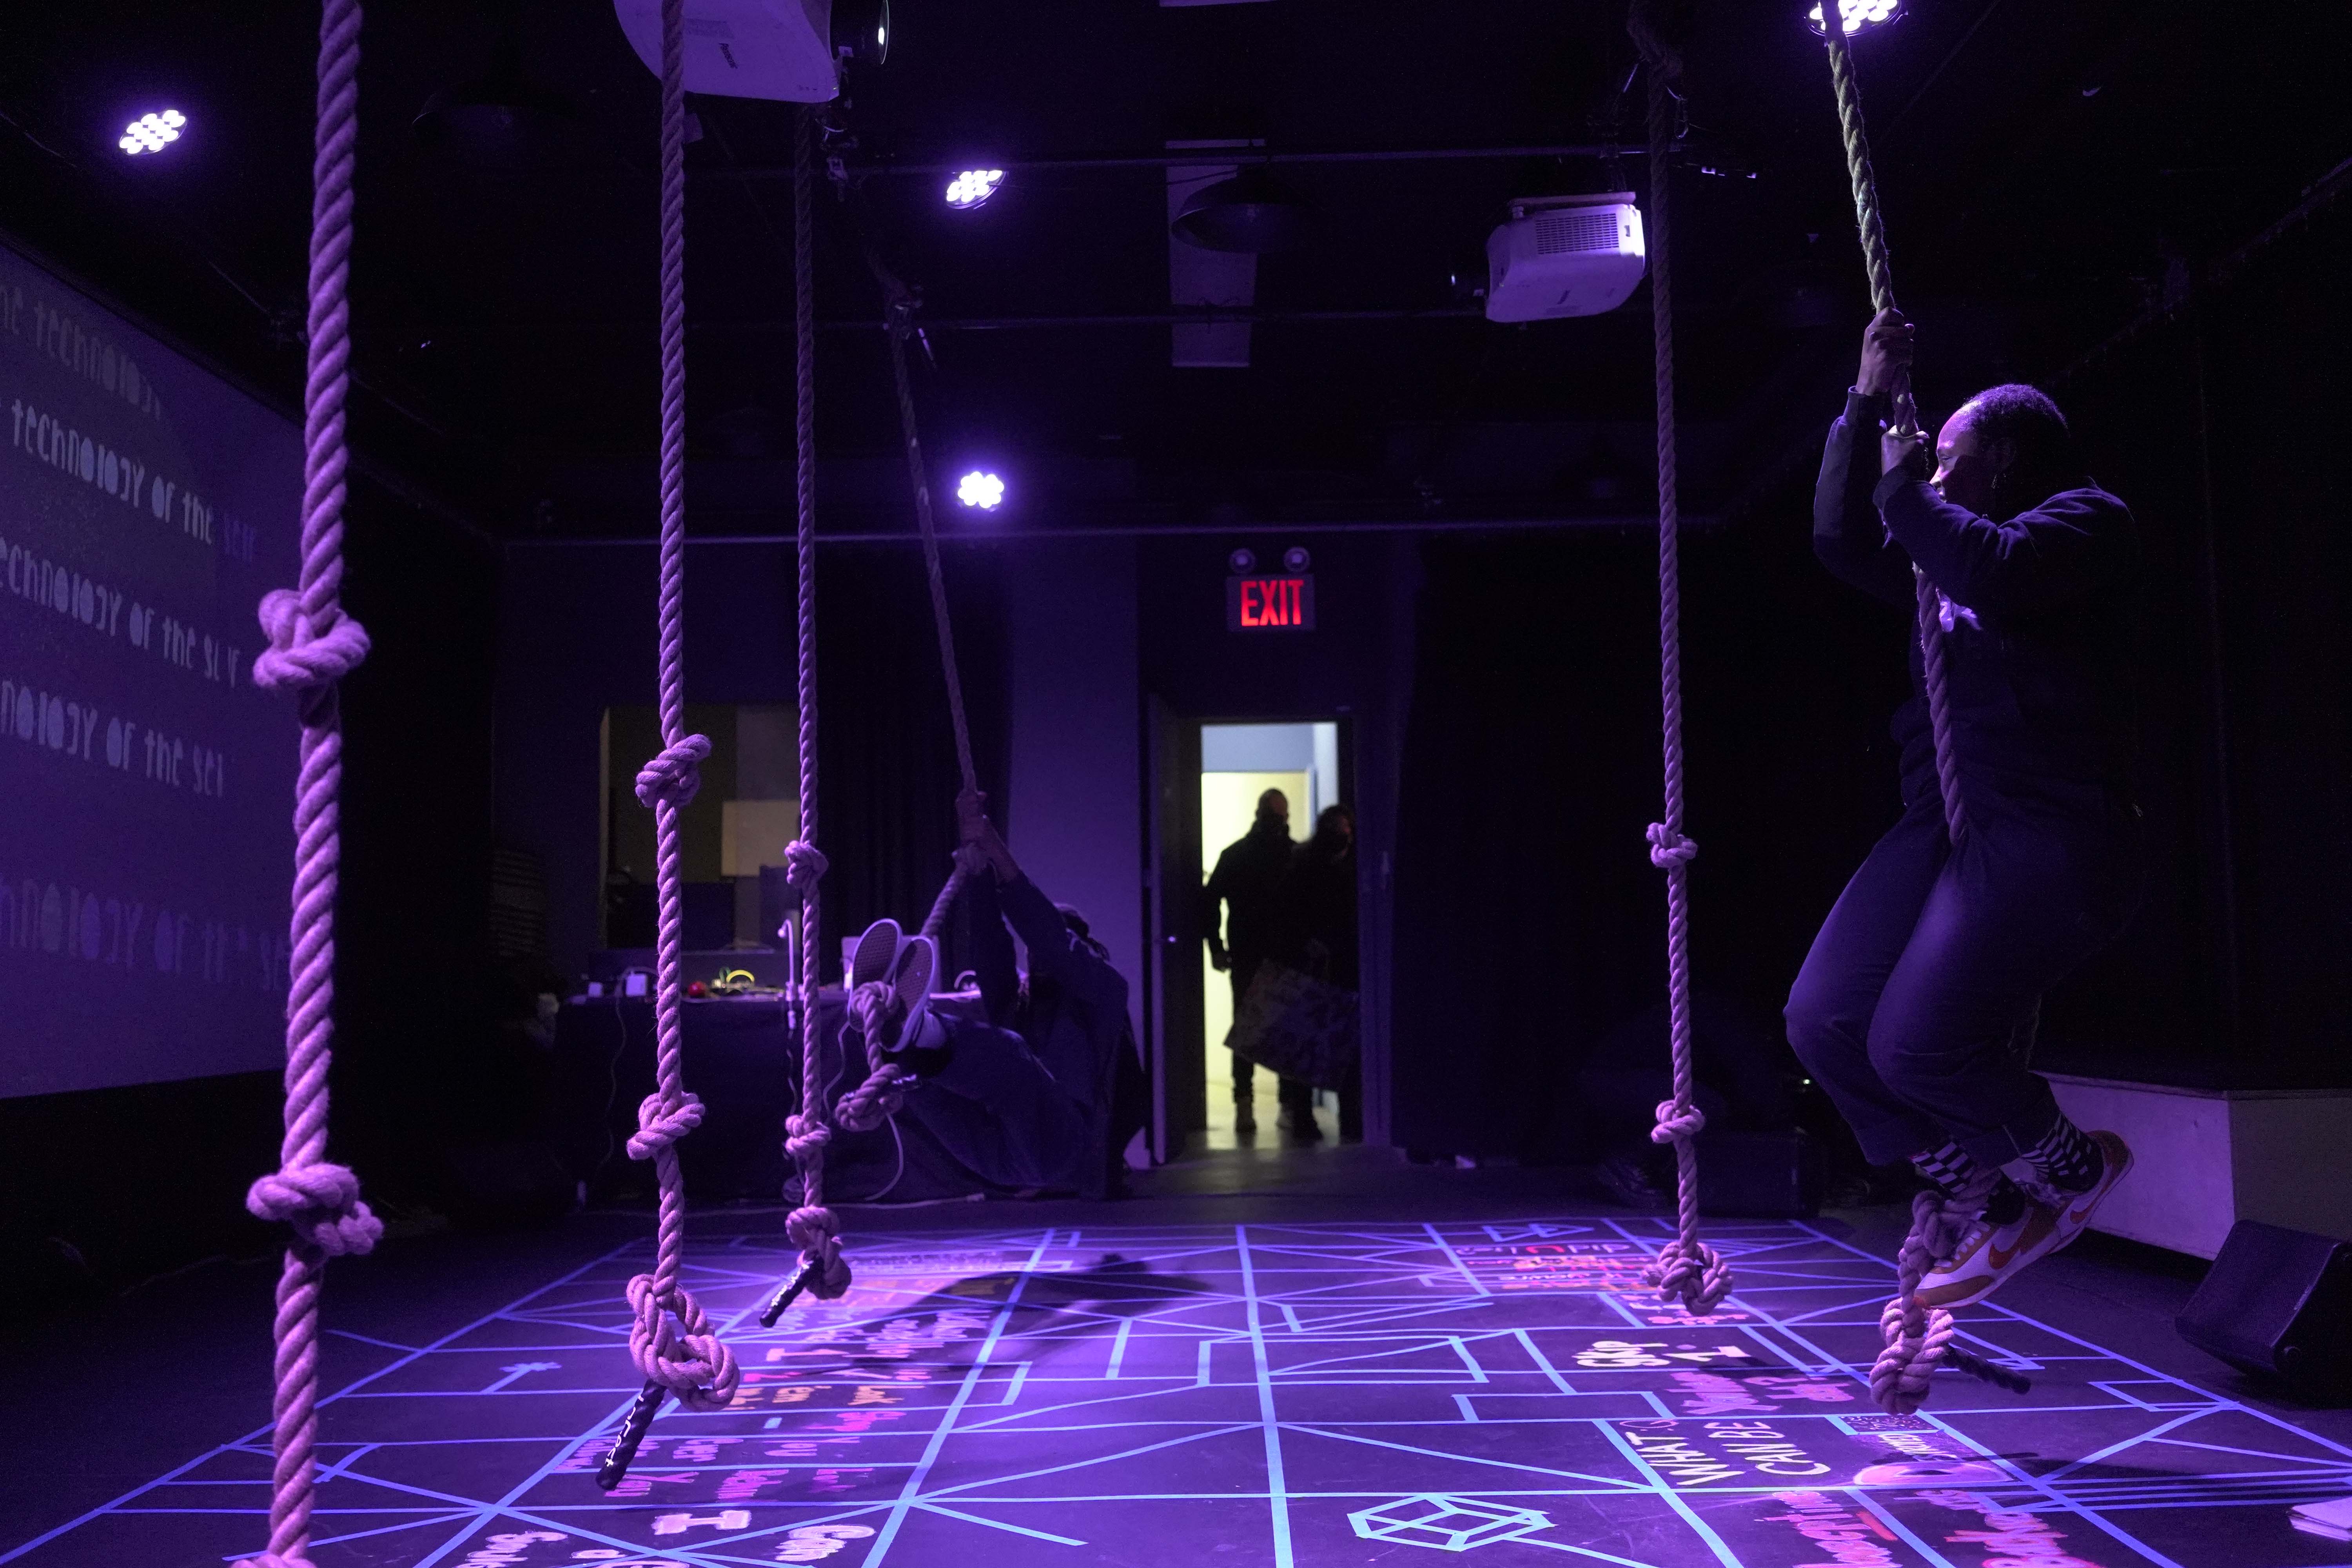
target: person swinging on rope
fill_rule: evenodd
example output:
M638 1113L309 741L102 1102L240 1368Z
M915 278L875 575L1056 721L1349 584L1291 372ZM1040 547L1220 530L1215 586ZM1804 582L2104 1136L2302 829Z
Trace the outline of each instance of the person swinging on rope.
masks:
M1116 1192L1124 1143L1143 1124L1141 1069L1128 1012L1128 984L1079 910L1055 902L1024 874L985 811L985 796L970 790L958 797L963 897L974 910L980 1014L947 1013L931 1006L938 949L930 936L904 936L894 921L876 921L856 945L848 978L853 993L877 980L888 986L866 1029L870 1059L896 1062L912 1076L903 1104L962 1166L992 1187L1014 1191L1075 1190L1090 1196ZM1016 965L1015 936L1029 959L1025 976Z
M2047 396L2025 384L1993 386L1963 403L1935 439L1886 428L1915 351L1915 327L1891 309L1867 326L1857 380L1829 435L1814 498L1817 558L1841 581L1907 611L1916 608L1914 562L1938 592L1964 826L1953 848L1941 803L1920 647L1911 639L1912 694L1891 725L1902 752L1903 816L1872 850L1827 917L1793 985L1785 1016L1793 1049L1838 1105L1874 1164L1908 1160L1943 1195L1959 1238L1924 1279L1918 1300L1932 1309L1980 1300L2033 1261L2072 1243L2130 1167L2131 1152L2115 1133L2076 1128L2027 1063L2041 996L2119 933L2139 898L2139 815L2129 795L2134 727L2127 659L2139 545L2131 512L2082 472L2065 418Z

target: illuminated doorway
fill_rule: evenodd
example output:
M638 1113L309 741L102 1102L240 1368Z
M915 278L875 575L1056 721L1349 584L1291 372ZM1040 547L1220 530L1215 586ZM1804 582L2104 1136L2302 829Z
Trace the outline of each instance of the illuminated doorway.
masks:
M1205 883L1223 850L1245 837L1254 825L1258 802L1266 790L1281 790L1288 804L1289 837L1294 845L1309 837L1316 816L1325 806L1343 800L1339 725L1332 721L1205 725L1202 726L1200 785L1202 878ZM1232 976L1204 965L1202 977L1208 1146L1231 1147L1237 1139L1233 1055L1223 1044L1234 1019ZM1252 1105L1260 1137L1273 1139L1277 1117L1276 1081L1260 1068L1252 1073ZM1328 1106L1318 1112L1327 1137L1337 1131Z

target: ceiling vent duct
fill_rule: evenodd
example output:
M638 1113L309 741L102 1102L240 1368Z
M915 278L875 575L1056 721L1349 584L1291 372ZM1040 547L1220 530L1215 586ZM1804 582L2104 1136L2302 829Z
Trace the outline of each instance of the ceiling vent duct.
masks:
M1175 238L1205 249L1236 253L1261 254L1296 248L1310 238L1313 215L1303 199L1262 166L1250 166L1232 177L1198 191L1188 199L1171 227Z

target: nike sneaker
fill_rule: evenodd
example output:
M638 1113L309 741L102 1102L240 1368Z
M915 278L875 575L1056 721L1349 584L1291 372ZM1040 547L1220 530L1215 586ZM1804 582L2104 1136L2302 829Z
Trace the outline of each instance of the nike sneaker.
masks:
M2055 1231L2055 1215L2050 1206L2037 1201L2004 1177L1983 1200L1981 1207L1961 1233L1950 1258L1938 1261L1923 1278L1916 1298L1927 1307L1947 1309L1981 1300L2028 1263L2047 1252Z
M2090 1133L2101 1149L2105 1167L2098 1181L2086 1192L2068 1194L2036 1182L2021 1188L2004 1182L1963 1236L1951 1259L1939 1264L1924 1278L1917 1296L1924 1305L1947 1309L1982 1300L2029 1265L2070 1245L2086 1227L2095 1210L2128 1172L2133 1159L2127 1145L2112 1131Z
M2126 1142L2114 1131L2099 1131L2087 1134L2099 1145L2103 1157L2103 1170L2097 1182L2085 1192L2069 1194L2038 1184L2028 1186L2036 1202L2046 1204L2053 1210L2054 1240L2041 1252L2043 1256L2070 1245L2086 1229L2095 1210L2126 1175L2135 1159Z

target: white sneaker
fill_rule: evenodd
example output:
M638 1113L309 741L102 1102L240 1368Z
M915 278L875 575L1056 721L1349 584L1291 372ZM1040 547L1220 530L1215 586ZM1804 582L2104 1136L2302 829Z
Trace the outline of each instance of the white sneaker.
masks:
M2022 1189L2003 1182L2019 1210L2011 1218L1998 1219L1981 1210L1962 1234L1951 1258L1937 1263L1923 1279L1916 1296L1925 1307L1948 1309L1983 1299L2029 1264L2053 1248L2056 1215L2051 1207Z
M2029 1189L2037 1200L2048 1204L2053 1211L2054 1241L2043 1253L2057 1251L2069 1245L2086 1229L2095 1210L2127 1174L2135 1160L2127 1144L2114 1131L2099 1131L2088 1134L2100 1147L2105 1162L2100 1178L2088 1192L2067 1194L2038 1183Z
M1981 1216L1965 1232L1952 1259L1939 1264L1924 1277L1917 1295L1923 1305L1948 1309L1984 1299L2031 1264L2068 1246L2082 1234L2096 1207L2128 1172L2133 1160L2128 1146L2113 1131L2089 1133L2100 1145L2105 1163L2099 1181L2087 1193L2064 1194L2040 1183L2021 1185L2025 1212L2004 1224Z

